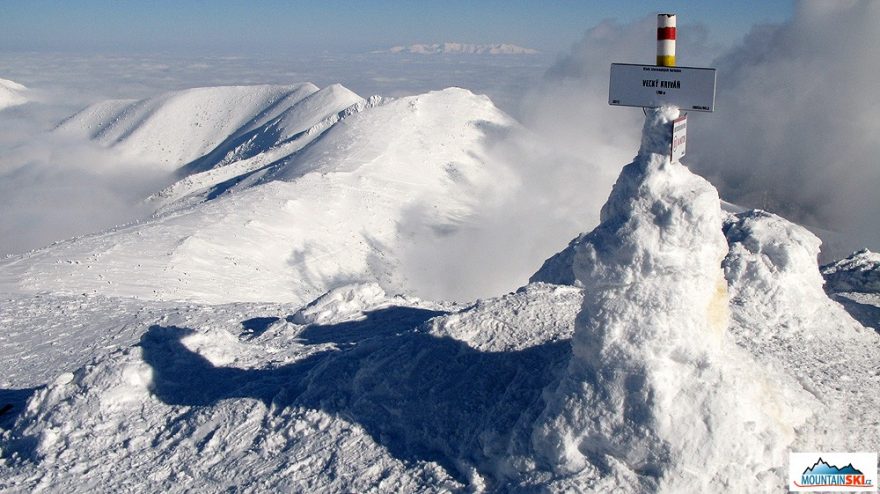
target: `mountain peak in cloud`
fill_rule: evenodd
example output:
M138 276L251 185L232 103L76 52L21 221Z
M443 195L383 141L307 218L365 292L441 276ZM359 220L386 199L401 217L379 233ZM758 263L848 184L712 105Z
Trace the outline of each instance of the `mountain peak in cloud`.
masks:
M386 51L389 53L406 53L432 55L437 54L474 55L522 55L537 54L541 52L533 49L505 43L495 44L477 44L450 42L443 43L423 44L414 44L407 46L395 46Z
M10 80L0 78L0 110L8 107L20 105L26 103L28 99L24 94L27 90L25 86Z

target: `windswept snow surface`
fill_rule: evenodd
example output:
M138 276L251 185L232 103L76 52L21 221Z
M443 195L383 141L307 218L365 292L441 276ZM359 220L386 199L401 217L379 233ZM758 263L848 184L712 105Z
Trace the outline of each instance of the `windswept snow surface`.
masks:
M822 273L829 289L835 292L849 292L880 293L880 254L865 249L854 253L845 259L823 266Z
M27 88L20 84L10 80L0 78L0 111L6 108L19 105L26 103L28 99L26 96Z
M417 492L508 491L591 492L763 492L784 490L788 451L871 451L880 442L878 333L861 325L824 292L817 262L819 241L803 228L762 211L722 212L715 188L665 156L673 108L647 118L641 151L624 169L602 213L602 224L547 261L532 283L512 293L464 305L397 295L394 250L376 248L396 238L399 207L429 195L436 225L455 224L498 176L486 171L479 144L485 135L511 123L486 100L459 89L394 101L348 115L300 151L257 170L240 191L172 210L149 222L75 240L5 262L0 269L5 295L0 306L0 361L15 363L0 381L0 491L162 491ZM354 234L343 242L329 231L338 223ZM441 121L437 108L453 114Z
M117 326L79 333L98 348L83 367L49 378L47 387L34 390L27 371L53 366L43 361L23 360L24 374L7 380L2 398L13 404L16 421L0 438L0 490L27 491L43 488L76 492L150 488L171 492L231 489L307 492L451 492L493 483L494 470L510 439L529 430L521 412L540 400L541 392L568 357L567 342L582 295L577 288L534 284L519 292L465 308L385 295L374 284L340 287L300 311L281 305L174 306L149 303L133 317L117 319ZM35 314L34 320L88 323L89 313ZM80 298L81 302L112 312L112 300ZM140 337L126 332L133 322L140 330ZM59 306L70 307L71 302L53 299ZM2 345L3 353L13 351L12 345Z

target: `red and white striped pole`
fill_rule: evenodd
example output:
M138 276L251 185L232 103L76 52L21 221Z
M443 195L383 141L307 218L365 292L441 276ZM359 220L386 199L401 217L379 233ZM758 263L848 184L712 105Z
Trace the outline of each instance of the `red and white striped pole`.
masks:
M673 67L676 65L675 55L676 35L676 14L658 14L657 19L657 52L656 65L660 66Z

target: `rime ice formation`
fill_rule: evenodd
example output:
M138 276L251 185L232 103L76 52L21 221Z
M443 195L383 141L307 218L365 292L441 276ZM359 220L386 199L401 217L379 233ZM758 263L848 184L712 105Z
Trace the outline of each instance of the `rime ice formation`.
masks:
M829 289L838 292L880 293L880 254L864 249L854 253L845 259L832 263L822 267L822 273L827 283Z
M710 184L667 157L671 121L678 116L678 110L666 108L651 113L646 120L641 147L635 161L624 168L602 212L600 227L573 242L566 253L545 263L542 277L554 272L566 274L557 263L570 261L573 278L584 288L585 296L572 339L573 356L557 389L547 391L547 405L532 436L537 455L561 475L577 475L583 487L604 491L623 487L674 492L706 492L744 484L759 489L775 485L777 475L771 470L794 437L794 430L808 415L785 402L768 377L754 371L752 362L724 335L728 325L728 291L721 265L728 251L722 228L722 213L717 192Z
M784 332L797 332L820 313L828 310L829 300L822 287L823 281L816 262L821 241L807 230L776 215L758 210L740 213L730 218L725 225L725 231L731 251L723 263L730 289L731 300L739 309L735 316L740 319L764 321L749 333L749 337L761 340L777 337Z

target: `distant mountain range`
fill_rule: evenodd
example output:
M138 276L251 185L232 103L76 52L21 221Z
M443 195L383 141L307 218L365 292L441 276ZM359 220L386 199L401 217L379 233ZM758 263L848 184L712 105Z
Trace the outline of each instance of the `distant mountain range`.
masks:
M436 54L486 55L528 55L541 53L536 50L511 44L472 44L466 43L444 42L446 43L422 44L415 44L407 46L395 46L384 52L387 53L406 53L431 55Z

